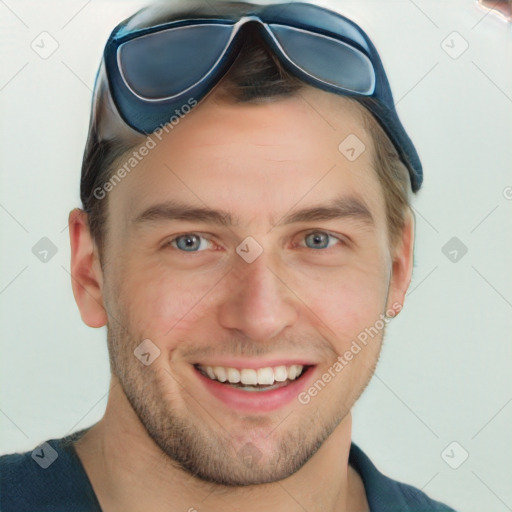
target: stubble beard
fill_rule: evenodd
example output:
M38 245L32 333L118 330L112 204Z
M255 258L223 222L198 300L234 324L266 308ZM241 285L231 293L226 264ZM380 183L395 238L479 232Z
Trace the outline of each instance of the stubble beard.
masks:
M167 370L156 373L148 366L143 366L133 353L134 348L141 342L120 337L108 327L108 340L111 370L117 378L130 405L149 436L174 466L203 481L221 486L247 486L275 482L288 477L300 469L316 452L351 409L346 406L337 408L337 413L327 417L314 405L296 405L301 422L284 422L270 434L274 439L275 450L270 454L261 454L256 445L249 441L235 444L234 439L227 427L221 426L205 411L200 418L190 412L182 412L175 407L162 387L162 379L174 380L177 388L181 387ZM308 407L310 414L304 414Z

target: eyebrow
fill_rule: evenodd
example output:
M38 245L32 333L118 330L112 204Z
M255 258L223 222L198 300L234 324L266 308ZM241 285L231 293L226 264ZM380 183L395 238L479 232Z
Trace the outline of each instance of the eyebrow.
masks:
M136 227L143 225L154 224L176 220L207 223L227 227L238 225L239 218L234 216L228 211L195 206L175 201L167 201L149 207L133 218L131 224ZM369 226L374 226L374 219L369 209L361 199L353 196L346 197L340 196L323 205L315 205L285 215L277 223L270 217L271 225L280 226L302 222L325 221L346 218L358 221Z

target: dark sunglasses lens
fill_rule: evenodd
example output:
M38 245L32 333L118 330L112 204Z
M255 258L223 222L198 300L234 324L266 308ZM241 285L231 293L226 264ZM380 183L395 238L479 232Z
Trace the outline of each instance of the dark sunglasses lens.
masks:
M232 25L212 24L204 24L192 26L176 27L130 40L120 45L118 49L118 59L121 72L126 82L133 92L146 99L156 100L171 97L184 91L202 79L212 68L223 53L227 46L232 32Z
M369 95L374 92L375 84L375 71L369 58L361 51L339 40L304 30L276 24L269 24L270 29L284 52L292 62L306 73L326 83L361 94Z

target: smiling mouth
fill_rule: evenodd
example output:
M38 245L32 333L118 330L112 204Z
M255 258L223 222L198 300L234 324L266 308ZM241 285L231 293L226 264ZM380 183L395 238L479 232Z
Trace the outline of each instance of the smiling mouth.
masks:
M310 366L298 365L267 367L256 369L241 369L229 367L217 366L206 366L197 364L193 366L203 375L210 380L219 382L227 386L250 392L262 392L276 389L287 386L293 382L299 380Z

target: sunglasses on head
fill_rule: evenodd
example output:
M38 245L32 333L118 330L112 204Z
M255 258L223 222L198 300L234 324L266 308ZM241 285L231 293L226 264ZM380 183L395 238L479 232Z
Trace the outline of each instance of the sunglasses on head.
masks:
M374 98L373 103L365 105L380 123L394 144L410 171L413 190L418 190L422 181L422 167L418 156L397 115L388 81L378 53L366 34L352 21L336 13L314 5L296 2L287 4L260 5L248 4L246 12L237 16L229 15L214 15L178 18L142 28L130 28L130 19L115 27L106 45L103 56L110 92L116 106L125 123L140 133L149 134L166 123L175 111L181 109L191 97L198 102L208 94L227 72L239 54L249 27L256 32L289 72L312 86L344 96Z

